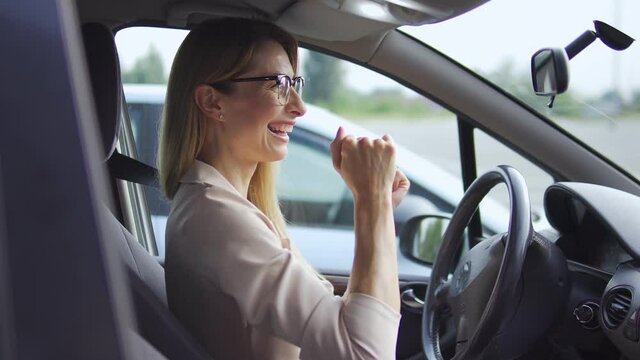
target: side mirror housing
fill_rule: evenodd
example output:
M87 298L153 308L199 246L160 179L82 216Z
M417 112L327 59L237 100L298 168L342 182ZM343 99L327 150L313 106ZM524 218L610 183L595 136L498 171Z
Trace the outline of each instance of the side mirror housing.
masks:
M531 63L531 67L532 81L535 94L541 96L554 96L562 93L567 90L569 81L568 58L565 50L560 48L546 48L538 51L532 56Z
M422 264L432 264L435 260L438 251L441 244L443 235L448 226L450 219L450 215L446 214L438 214L434 215L421 215L413 218L406 222L400 234L399 245L401 253L408 258Z
M423 197L413 194L407 194L403 200L395 210L394 208L394 219L395 231L397 235L401 234L402 229L407 222L413 218L419 215L431 214L438 211L437 207L432 203Z

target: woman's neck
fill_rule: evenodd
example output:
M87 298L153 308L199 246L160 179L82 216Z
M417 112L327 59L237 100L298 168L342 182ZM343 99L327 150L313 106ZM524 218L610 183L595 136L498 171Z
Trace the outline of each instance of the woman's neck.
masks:
M220 157L216 157L198 156L198 160L202 161L212 166L222 174L229 182L244 198L248 198L248 190L251 179L257 168L257 163L248 163L235 159L231 159Z

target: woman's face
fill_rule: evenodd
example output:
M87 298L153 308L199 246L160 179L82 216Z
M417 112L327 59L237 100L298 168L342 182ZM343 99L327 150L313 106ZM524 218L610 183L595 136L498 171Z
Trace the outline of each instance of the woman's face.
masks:
M292 130L297 117L304 115L306 109L304 103L295 91L291 88L288 101L281 105L278 96L278 90L275 79L270 81L238 82L233 84L233 91L229 94L221 94L219 103L222 116L216 141L238 160L252 163L274 161L283 159L286 155L289 138L287 134ZM252 62L247 71L239 75L238 78L261 77L283 74L293 78L295 74L288 57L282 46L272 40L258 47L254 53Z

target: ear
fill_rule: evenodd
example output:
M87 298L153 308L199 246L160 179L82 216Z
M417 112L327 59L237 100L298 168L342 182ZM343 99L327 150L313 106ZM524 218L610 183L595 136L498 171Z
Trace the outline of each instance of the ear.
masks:
M220 105L220 93L216 90L210 86L202 84L196 87L194 94L194 99L196 104L202 113L208 118L212 119L221 120L222 109Z

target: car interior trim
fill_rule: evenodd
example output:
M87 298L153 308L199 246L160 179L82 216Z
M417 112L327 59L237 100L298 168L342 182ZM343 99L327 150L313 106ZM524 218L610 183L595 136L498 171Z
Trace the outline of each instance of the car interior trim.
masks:
M478 177L477 170L475 146L474 129L465 119L458 115L457 119L461 167L461 172L464 192L466 192L473 182ZM472 216L468 225L468 229L470 238L482 238L483 232L480 211L476 211Z
M545 208L550 224L561 231L572 231L574 226L581 221L570 199L576 199L580 201L587 211L596 216L612 232L617 235L621 246L635 258L640 258L640 244L637 238L640 233L640 224L637 220L637 216L640 212L640 198L619 190L592 184L572 182L568 183L562 182L551 185L545 193Z

